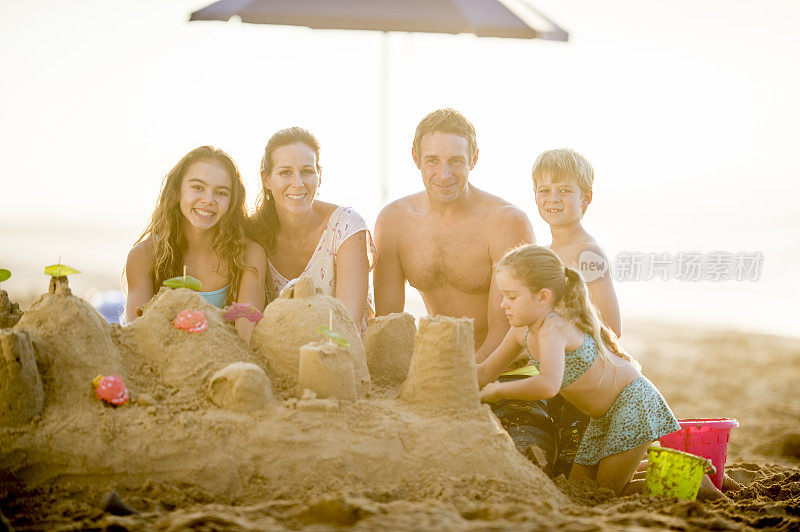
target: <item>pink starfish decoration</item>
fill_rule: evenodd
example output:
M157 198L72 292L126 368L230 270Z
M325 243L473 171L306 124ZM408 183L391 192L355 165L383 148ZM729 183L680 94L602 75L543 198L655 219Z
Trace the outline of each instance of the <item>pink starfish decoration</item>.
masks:
M202 311L198 311L182 310L173 321L175 328L182 329L192 333L197 332L201 332L207 329L208 325L205 315Z
M255 308L252 304L232 303L227 309L224 315L224 318L229 321L234 321L241 317L245 317L250 321L255 323L259 321L263 318L263 314Z
M95 387L95 392L98 398L114 406L121 406L128 402L129 398L129 393L121 376L113 375L105 376L99 375L92 382Z

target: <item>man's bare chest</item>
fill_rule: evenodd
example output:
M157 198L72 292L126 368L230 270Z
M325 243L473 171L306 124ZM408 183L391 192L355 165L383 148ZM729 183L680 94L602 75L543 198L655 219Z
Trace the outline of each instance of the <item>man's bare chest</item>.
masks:
M402 266L406 277L412 286L423 292L445 287L454 287L464 292L472 293L487 291L490 284L492 264L488 249L488 243L481 232L467 226L460 227L419 227L404 234L400 240L400 254Z

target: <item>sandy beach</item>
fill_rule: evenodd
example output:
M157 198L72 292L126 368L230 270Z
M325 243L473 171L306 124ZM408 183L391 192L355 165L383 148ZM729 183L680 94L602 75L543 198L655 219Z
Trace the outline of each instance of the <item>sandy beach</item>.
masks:
M742 425L732 432L726 472L744 488L729 492L729 501L685 501L640 495L618 498L587 485L573 485L561 478L552 480L521 456L492 422L485 406L479 405L467 379L450 392L418 378L414 387L392 380L371 365L371 386L361 375L357 401L291 397L294 384L276 372L275 358L263 358L264 348L249 350L211 307L205 308L210 326L202 342L171 328L171 317L179 308L202 302L171 295L158 298L137 323L126 329L108 326L79 298L66 294L47 294L33 302L13 331L30 335L42 377L44 409L28 423L0 427L0 510L15 530L125 529L284 530L337 528L408 530L509 530L553 528L575 530L648 528L741 530L751 528L796 529L800 524L800 402L795 383L800 380L800 340L643 322L626 324L622 343L641 360L646 375L660 388L678 417L732 417ZM263 367L275 394L247 404L206 395L208 375L235 361ZM131 404L116 409L101 405L86 387L74 385L100 366L125 375L133 397ZM102 498L113 489L137 514L122 516L101 510ZM398 332L396 340L384 337L380 349L410 349L408 332ZM278 345L266 326L254 332L254 345ZM428 343L459 355L470 350ZM282 315L269 315L271 331ZM411 375L422 370L412 358ZM249 402L258 386L250 380ZM302 298L294 306L312 305ZM319 299L314 308L329 304Z

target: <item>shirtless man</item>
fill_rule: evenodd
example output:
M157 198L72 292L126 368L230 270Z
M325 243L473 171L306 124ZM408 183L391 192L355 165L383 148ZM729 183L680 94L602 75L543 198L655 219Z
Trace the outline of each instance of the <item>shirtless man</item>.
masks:
M501 296L493 275L493 266L508 250L521 244L535 242L532 226L523 212L500 198L481 191L468 182L468 175L479 159L474 126L462 115L453 109L440 109L429 114L417 126L411 155L421 174L425 190L400 199L386 206L379 215L375 227L375 237L378 253L374 274L376 314L383 315L404 310L406 281L421 293L428 314L473 318L477 362L483 361L501 342L509 327L501 306Z

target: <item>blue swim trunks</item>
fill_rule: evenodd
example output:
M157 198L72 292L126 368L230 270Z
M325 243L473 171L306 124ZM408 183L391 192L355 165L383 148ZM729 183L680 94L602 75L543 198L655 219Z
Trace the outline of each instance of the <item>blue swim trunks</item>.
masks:
M604 458L654 441L665 435L680 430L680 425L661 394L647 378L641 376L624 388L605 415L595 418L591 418L575 457L575 463L586 465L594 465Z

